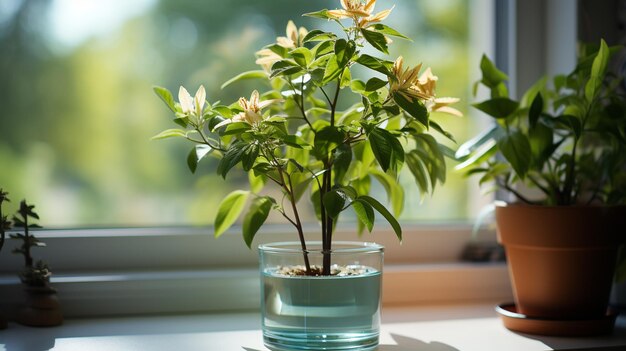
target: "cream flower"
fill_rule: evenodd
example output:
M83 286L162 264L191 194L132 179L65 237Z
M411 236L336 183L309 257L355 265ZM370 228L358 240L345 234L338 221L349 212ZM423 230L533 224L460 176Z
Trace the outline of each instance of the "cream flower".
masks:
M227 124L235 122L244 122L253 126L258 125L263 119L261 110L273 103L280 101L280 99L275 99L259 101L260 97L258 91L254 90L251 95L250 100L247 100L243 97L240 98L238 102L243 111L234 116L230 119L225 120L216 125L213 130L215 130Z
M422 99L422 96L417 94L417 91L411 88L417 83L419 70L421 69L421 63L413 68L404 68L403 57L399 56L394 63L392 70L393 77L389 77L390 87L390 91L393 93L397 92L409 100L413 100L415 98Z
M398 93L408 100L412 101L416 100L421 100L429 112L433 111L446 113L458 116L462 116L461 112L449 106L450 105L459 101L459 98L447 97L437 98L435 92L436 84L438 77L433 74L430 67L425 70L423 74L418 77L419 70L421 69L421 64L413 68L404 68L402 55L394 63L392 70L393 77L389 78L391 93Z
M290 49L303 46L303 41L304 37L308 34L308 30L303 27L297 28L295 24L292 20L289 20L286 29L286 37L277 37L276 41L278 45Z
M203 110L206 99L206 93L205 88L201 85L196 92L195 96L192 98L188 91L182 86L179 88L179 92L178 96L182 111L184 114L191 115L199 117L203 115Z
M347 18L351 18L354 20L358 27L364 27L371 23L382 21L389 16L393 8L382 11L373 15L372 14L377 0L369 0L365 3L361 0L341 0L341 4L344 9L330 10L328 11L328 15L333 18L338 20Z
M437 98L435 93L436 83L438 81L438 77L433 74L430 67L419 77L417 84L411 87L411 89L418 90L417 94L422 96L424 100L424 103L429 112L433 111L446 113L461 117L462 116L461 112L448 106L459 101L461 99L450 97Z
M292 49L303 46L304 42L303 43L304 38L308 33L307 29L303 27L297 28L294 22L290 20L287 25L286 30L286 37L276 37L276 44L288 49ZM266 48L256 52L257 59L256 59L255 63L261 65L266 72L270 71L272 66L275 62L280 61L282 57L270 49Z
M261 65L263 69L268 73L271 69L272 65L276 62L281 60L282 58L281 56L269 49L263 49L256 52L257 58L255 63Z

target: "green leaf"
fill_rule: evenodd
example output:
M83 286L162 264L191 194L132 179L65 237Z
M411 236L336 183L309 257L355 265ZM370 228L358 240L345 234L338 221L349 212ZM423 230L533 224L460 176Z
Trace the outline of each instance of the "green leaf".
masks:
M232 111L226 106L218 105L219 106L214 106L213 109L215 111L221 116L225 117L226 118L230 118L234 115Z
M215 238L221 236L226 230L232 226L241 213L249 195L249 191L237 190L232 192L223 199L218 208L218 212L214 222Z
M336 219L340 213L344 208L346 200L347 200L347 196L344 192L339 189L333 189L325 194L324 193L323 202L326 212L331 218Z
M304 69L293 62L286 60L281 60L274 63L271 68L271 73L269 77L270 79L279 76L286 76L298 73Z
M523 179L528 172L531 159L531 149L530 144L526 136L522 132L517 131L499 140L498 145L499 149L508 162L509 162L519 177Z
M326 32L323 31L318 29L314 29L307 33L308 34L304 37L303 42L318 41L331 40L336 38L336 36L334 33Z
M368 92L373 92L387 85L388 81L380 79L376 77L372 77L374 78L369 79L366 84L365 87L365 91Z
M233 144L224 154L218 165L217 170L218 174L225 178L227 174L235 165L241 161L243 155L244 149L248 144L244 142L238 142L240 143Z
M351 81L350 87L353 92L363 95L365 92L366 85L363 81L356 79L355 79Z
M394 214L398 216L402 213L404 205L404 190L397 181L395 177L388 174L378 169L370 169L369 173L376 178L376 179L384 188L387 194L389 202L391 203Z
M538 94L545 90L546 84L548 78L544 76L530 87L524 94L520 102L521 106L527 107L530 106ZM558 89L555 85L555 90L559 91Z
M334 40L327 40L321 42L315 46L312 50L315 54L316 59L312 65L310 66L316 67L316 63L323 62L326 58L327 60L327 54L328 54L334 51Z
M587 101L591 102L595 98L604 78L608 61L610 57L610 53L606 43L602 38L601 42L600 47L596 56L593 61L590 78L585 87L585 96Z
M361 54L356 61L359 64L388 76L392 75L390 69L393 64L393 62L382 60L372 56L365 54Z
M508 98L504 97L498 97L492 99L481 102L482 103L473 104L474 107L497 119L504 118L509 116L519 108L519 103Z
M471 155L474 151L478 149L486 143L492 140L498 136L501 132L499 126L495 125L490 129L485 131L461 145L456 152L455 157L457 160L462 161L467 157Z
M508 89L505 83L503 82L502 82L495 87L491 89L491 92L490 97L493 98L506 98L509 96Z
M324 71L324 75L322 80L322 84L325 84L337 78L342 72L342 68L339 63L336 54L331 54L330 58L329 58Z
M192 173L195 173L198 163L208 154L214 150L211 147L207 145L202 144L198 145L191 149L187 157L187 163L188 167Z
M602 78L605 74L608 63L610 56L609 49L604 39L601 39L600 47L596 56L593 61L591 73L591 77L597 77Z
M250 186L250 188L251 192L255 193L259 193L263 188L264 187L267 180L267 177L261 174L257 175L256 175L254 170L249 172L248 173L248 179Z
M377 127L367 129L368 138L370 142L370 146L375 157L381 167L385 172L389 169L395 170L398 163L402 163L404 160L404 151L401 144L397 138L387 130Z
M259 146L255 143L250 143L252 144L247 144L244 148L241 156L241 160L243 169L247 172L247 171L251 170L254 165L254 163L259 154Z
M371 177L369 176L369 172L365 172L365 175L364 175L360 178L353 179L350 183L350 184L357 192L357 194L362 195L368 195L370 191L371 187ZM354 162L358 162L360 161L356 161Z
M389 54L387 40L383 34L379 32L375 31L368 30L362 27L361 32L365 40L376 49L386 54Z
M268 76L266 72L262 70L252 70L254 71L249 71L241 73L234 77L230 79L221 85L221 89L223 89L228 86L234 83L242 80L251 79L267 79Z
M434 191L436 186L437 180L443 184L446 179L446 166L445 159L439 144L433 136L425 133L423 133L415 136L416 143L416 147L415 151L420 155L428 171L431 182L431 191Z
M555 91L560 91L561 89L565 87L567 80L567 76L565 75L555 75L553 79L553 83Z
M301 149L310 149L310 145L303 139L299 136L290 134L288 134L280 136L280 139L284 144L294 148Z
M287 56L289 49L275 43L265 47L278 55L282 58L284 58Z
M542 123L537 123L535 127L529 130L529 141L535 165L541 170L543 164L548 160L552 153L553 137L553 132L551 128Z
M538 121L540 116L543 111L543 106L544 104L543 99L541 93L537 93L531 105L529 112L529 124L530 128L534 128Z
M433 129L441 134L448 139L456 144L456 141L453 135L449 132L443 129L439 124L432 120L429 120L429 124Z
M428 174L426 169L418 153L414 150L413 150L406 154L405 160L410 171L413 175L416 182L421 193L427 193L429 188Z
M484 54L481 59L480 67L482 72L482 83L488 87L493 89L497 87L501 82L508 80L508 76L503 72L496 68L492 61Z
M342 184L344 178L349 168L352 161L352 149L349 145L341 144L335 151L333 166L333 170L334 180L335 184Z
M167 89L163 87L157 86L153 86L153 90L157 95L168 107L172 112L176 112L175 100L174 99L170 91Z
M364 201L353 201L352 206L359 221L365 225L369 232L372 231L375 219L375 214L373 209L371 205Z
M246 245L250 248L256 234L267 218L271 210L273 202L267 197L259 197L253 200L248 211L243 220L243 235Z
M392 227L396 235L401 243L402 239L402 230L399 224L393 215L379 202L375 199L369 196L360 196L354 201L362 202L366 203L370 205L386 219Z
M328 11L327 9L323 9L323 10L303 14L302 16L318 18L325 19L332 19L334 18L328 15Z
M168 129L164 131L163 131L156 135L151 138L151 140L155 140L168 138L175 137L186 137L188 133L184 130L178 129Z
M563 120L565 125L569 127L570 129L574 134L576 138L580 138L580 137L582 133L582 125L581 121L578 117L571 115L563 115L558 118Z
M411 101L401 94L397 92L393 94L393 98L397 105L405 111L423 125L428 128L429 124L429 116L428 111L422 103L417 100Z
M475 166L479 165L492 157L494 157L497 151L497 143L495 139L489 139L483 144L475 150L466 158L461 159L462 163L455 166L455 170L461 170L466 168L470 166Z
M402 34L396 30L381 23L376 23L378 24L374 24L367 27L368 30L373 30L377 32L401 38L407 40L411 41L412 40L408 37Z
M314 142L314 153L322 159L326 157L328 153L334 150L338 146L342 144L345 136L343 132L336 127L326 126L318 131L315 135Z
M219 134L222 136L233 135L237 135L242 133L251 129L251 125L245 122L232 122L219 129Z
M343 74L341 75L340 88L344 88L345 87L350 86L351 82L351 72L348 66L346 66L343 71Z
M334 51L335 55L336 55L338 63L341 69L348 64L355 52L356 48L354 41L347 41L343 39L340 39L335 42Z
M308 67L308 66L313 60L313 54L308 48L304 47L298 47L290 52L291 57L293 58L296 63L302 67Z

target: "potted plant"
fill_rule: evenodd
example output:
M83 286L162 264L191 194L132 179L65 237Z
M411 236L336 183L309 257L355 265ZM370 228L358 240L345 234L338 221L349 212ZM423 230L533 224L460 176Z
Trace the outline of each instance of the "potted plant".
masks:
M34 211L34 205L29 205L23 199L17 212L13 217L13 222L16 228L22 228L23 233L11 234L11 238L21 240L22 244L13 250L14 253L23 255L25 263L24 269L19 275L23 285L26 296L26 305L19 311L17 320L21 324L40 327L61 325L63 321L62 313L56 291L50 284L51 271L46 263L40 260L35 263L31 251L32 247L42 247L46 244L37 239L30 231L31 228L42 228L31 220L38 220L39 216Z
M225 178L238 164L249 176L250 190L235 190L222 200L214 224L215 236L219 237L235 222L249 202L249 207L243 218L243 238L248 247L273 209L294 227L297 241L259 246L262 286L263 335L265 344L272 350L370 350L378 345L383 247L372 243L333 242L333 231L341 213L349 209L355 212L359 232L373 229L376 211L387 220L401 241L402 229L390 210L370 194L371 178L378 179L391 195L402 191L397 180L399 170L405 163L414 176L421 191L426 192L445 180L445 155L453 155L428 132L435 130L448 139L453 137L430 118L431 111L439 111L461 116L460 112L449 106L459 99L435 97L437 78L429 68L420 73L421 65L408 68L401 57L390 61L364 53L366 46L387 54L390 37L408 39L399 32L381 23L393 9L374 12L375 1L341 0L342 9L324 10L304 15L338 23L340 34L316 29L308 30L289 21L284 37L258 51L256 63L264 69L242 73L225 83L223 87L244 79L258 79L266 88L264 92L253 91L249 99L243 97L231 105L206 102L205 89L201 85L193 97L181 86L177 103L167 88L155 87L155 92L175 115L174 122L182 128L163 131L155 139L174 137L187 139L194 144L187 158L188 167L194 173L198 163L209 155L218 157L217 173ZM301 216L301 202L308 198L320 223L320 241L306 241ZM355 65L371 73L369 79L356 79ZM353 105L340 111L340 100L352 96ZM401 211L401 205L394 208L395 216Z
M468 168L468 173L481 175L480 183L494 183L496 188L510 193L516 198L514 202L497 204L495 211L499 241L505 246L514 293L517 312L530 318L558 321L601 321L599 326L613 326L602 321L607 319L607 308L618 247L624 240L623 228L626 224L626 122L626 101L620 78L607 72L610 55L619 48L609 48L603 40L598 47L582 46L578 64L572 74L555 76L549 89L546 78L540 80L526 92L520 101L510 99L505 83L508 77L484 56L481 62L482 78L479 83L491 90L491 98L473 106L496 119L493 127L460 147L456 155L464 162L458 168ZM594 329L592 325L576 331L581 334L608 331L602 327ZM558 329L532 330L538 333L567 333ZM533 189L532 194L521 189Z

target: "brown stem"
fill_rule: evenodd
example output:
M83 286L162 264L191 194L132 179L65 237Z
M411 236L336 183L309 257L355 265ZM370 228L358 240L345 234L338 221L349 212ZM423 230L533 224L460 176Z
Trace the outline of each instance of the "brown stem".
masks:
M28 269L29 268L33 266L33 259L30 252L31 248L31 244L30 242L31 238L29 233L28 224L28 216L24 215L24 226L25 240L24 238L25 244L24 242L25 248L24 253L25 261L25 265Z
M326 218L324 231L323 250L323 258L322 275L330 275L331 260L332 240L332 234L333 222L332 218L326 213L324 215ZM325 189L325 193L331 190L331 186L332 170L328 164L328 170L325 174L324 180L323 184Z
M295 222L295 226L297 230L303 254L307 275L312 275L307 249L301 222L297 208L296 203L295 197L293 191L293 187L291 177L287 174L287 179L289 186L285 185L285 189L290 197L290 201L292 206L292 210L294 214ZM282 182L285 184L284 173L281 167L278 167L279 174Z
M518 199L527 204L535 205L539 204L537 202L530 200L525 197L507 184L497 181L496 181L500 187L501 187L510 192L518 198Z

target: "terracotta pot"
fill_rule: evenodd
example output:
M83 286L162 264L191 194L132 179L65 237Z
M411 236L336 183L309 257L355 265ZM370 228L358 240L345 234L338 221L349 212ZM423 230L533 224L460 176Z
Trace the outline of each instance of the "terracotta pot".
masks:
M19 311L17 320L20 324L37 327L44 327L57 326L63 324L63 317L58 298L55 289L49 286L36 287L26 286L24 290L26 294L26 305Z
M565 206L557 207L518 205L496 205L496 217L499 242L504 245L518 312L533 318L568 319L579 319L598 318L606 314L615 266L618 247L624 240L626 224L626 206Z

